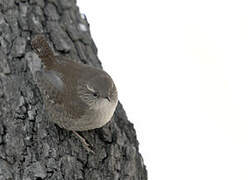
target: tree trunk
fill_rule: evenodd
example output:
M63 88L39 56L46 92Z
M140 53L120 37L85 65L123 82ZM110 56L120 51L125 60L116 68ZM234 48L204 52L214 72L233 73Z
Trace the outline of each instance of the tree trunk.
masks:
M95 155L87 153L82 146L80 141L69 131L60 128L48 120L48 116L44 110L42 99L38 88L33 77L34 71L40 68L39 58L32 50L30 44L31 38L36 34L41 33L46 35L51 46L57 54L68 56L77 61L90 64L101 68L101 64L97 56L97 49L91 37L88 23L85 17L80 15L79 10L76 4L75 0L0 0L0 180L27 180L56 179L61 180L65 179L88 180L147 180L147 172L138 148L138 143L133 125L128 120L121 104L119 103L113 118L111 122L99 129L81 133L93 147Z

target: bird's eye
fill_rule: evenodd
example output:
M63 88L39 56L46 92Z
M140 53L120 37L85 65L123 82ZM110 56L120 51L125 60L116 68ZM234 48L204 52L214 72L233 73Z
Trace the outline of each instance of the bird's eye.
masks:
M93 96L96 97L99 95L97 93L93 93Z

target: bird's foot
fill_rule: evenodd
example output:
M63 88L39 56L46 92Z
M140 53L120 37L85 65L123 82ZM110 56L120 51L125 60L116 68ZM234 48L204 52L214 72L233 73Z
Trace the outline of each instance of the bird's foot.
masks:
M90 149L91 145L87 143L85 139L75 131L72 131L80 140L81 141L84 148L89 152L93 154L95 154L95 153L91 148Z

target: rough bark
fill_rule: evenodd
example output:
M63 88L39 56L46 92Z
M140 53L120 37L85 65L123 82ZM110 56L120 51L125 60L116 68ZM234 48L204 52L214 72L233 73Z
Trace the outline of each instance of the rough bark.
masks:
M30 40L35 34L40 33L46 34L52 47L57 54L69 56L74 60L100 67L102 66L97 56L97 49L91 37L89 29L89 25L85 17L81 16L74 0L0 0L0 180L29 180L54 179L63 180L63 179L102 180L143 180L147 179L146 169L138 148L138 143L133 125L129 122L121 104L119 103L112 121L102 128L81 133L88 141L94 147L95 155L87 153L82 146L80 141L69 131L60 128L49 121L46 113L43 109L43 104L39 90L33 78L33 72L40 67L38 56L32 50L30 44Z

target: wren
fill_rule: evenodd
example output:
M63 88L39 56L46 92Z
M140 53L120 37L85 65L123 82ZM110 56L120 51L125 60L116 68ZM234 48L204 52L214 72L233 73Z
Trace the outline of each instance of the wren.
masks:
M43 63L44 64L44 68L36 72L37 84L40 90L46 110L49 116L49 120L55 123L60 127L71 131L80 139L87 151L92 152L89 145L83 137L79 135L76 131L84 131L99 128L103 126L110 121L116 108L118 100L117 89L111 77L104 71L86 64L75 62L64 56L56 56L50 47L44 35L36 35L31 42L32 47Z

